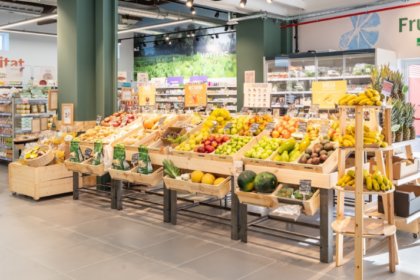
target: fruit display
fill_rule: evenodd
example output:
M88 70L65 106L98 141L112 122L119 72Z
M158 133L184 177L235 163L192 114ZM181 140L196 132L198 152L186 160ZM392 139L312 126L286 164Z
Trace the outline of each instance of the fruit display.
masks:
M249 158L262 159L266 159L271 155L279 148L282 141L281 139L269 138L265 135L262 139L249 150L245 152L244 157Z
M316 125L308 125L307 128L307 133L311 141L314 141L318 139L319 137L320 126L321 127L319 124L314 124Z
M298 143L293 139L289 139L289 140L284 141L280 146L278 153L273 159L273 161L284 162L292 162L296 160L301 154L300 148L300 144Z
M189 139L174 148L174 150L179 151L184 151L188 152L191 151L199 153L211 153L215 151L219 146L230 140L230 137L226 135L217 135L219 134L213 135L214 134L209 135L208 133L202 132L196 132L188 138Z
M225 126L232 118L229 111L223 108L217 108L211 112L210 116L204 121L203 125L202 132L208 132L211 130L210 129L215 132L217 132Z
M238 177L237 182L240 189L245 192L253 192L251 191L262 193L272 193L276 189L278 185L278 181L276 176L272 173L268 172L262 172L257 175L255 172L247 170L241 173Z
M150 133L149 133L144 130L141 130L120 142L121 144L128 145L132 145L150 135Z
M280 121L275 127L271 133L271 137L276 138L289 139L291 136L291 134L296 132L299 126L299 122L300 122L304 121L300 119L291 119L289 115L286 115L282 117Z
M164 173L168 175L169 176L174 179L180 176L181 174L181 173L180 169L175 166L171 160L168 160L164 159L162 163L164 167Z
M131 114L124 112L117 112L110 116L105 118L101 123L101 126L107 127L111 127L111 126L116 128L119 127L123 127L131 123L137 119L138 117L139 119L140 114Z
M328 132L327 135L330 141L337 142L340 135L339 130L340 132L339 122L337 121L333 121L333 124L332 122L331 127Z
M346 94L341 98L339 99L338 104L341 105L346 105L350 106L357 105L381 106L382 106L382 101L381 101L379 92L370 88L365 90L365 92L357 94L358 95L352 94Z
M276 196L284 198L288 198L295 199L304 200L302 199L309 200L313 196L315 192L314 189L311 188L311 190L309 194L303 194L298 190L294 190L296 189L287 186L283 186L277 193Z
M216 176L210 173L206 173L205 175L202 171L197 170L193 172L192 172L190 176L192 182L195 183L200 183L210 185L218 185L223 182L226 178L220 177L216 178Z
M40 146L36 146L31 149L27 151L26 152L24 158L27 159L35 159L44 155L47 153L47 150L43 149L40 148Z
M116 132L115 128L114 127L110 127L96 126L95 128L89 129L83 134L75 138L81 141L90 141L100 140L105 138L111 135Z
M254 116L241 116L238 118L234 118L229 122L233 124L232 125L228 130L223 129L225 128L219 129L219 133L222 133L234 135L236 134L240 136L250 136L252 135L250 131L251 126L255 123L259 124L258 130L252 134L254 135L258 135L264 130L268 123L269 122L274 122L273 118L269 115L259 116L261 115L258 115Z
M304 154L302 156L298 161L298 163L307 164L317 165L322 164L327 160L338 147L337 143L333 143L327 140L322 140L318 143L314 144L312 148L308 148L304 150Z
M364 126L363 138L364 140L364 145L378 144L380 147L384 148L388 146L387 142L383 141L384 137L385 136L378 131L371 131L370 128L365 125ZM346 134L343 136L339 136L338 139L340 146L349 147L354 147L355 145L355 126L350 124L346 126Z
M386 191L394 189L392 182L384 175L383 176L376 165L374 174L369 174L368 170L364 169L363 172L363 181L364 185L368 191ZM355 187L355 171L349 170L336 184L337 186L346 187L346 186Z
M251 137L244 137L232 136L230 140L230 141L225 142L221 145L216 148L215 153L215 154L222 155L227 155L231 156L238 152L244 146L251 141ZM226 136L223 136L224 141Z

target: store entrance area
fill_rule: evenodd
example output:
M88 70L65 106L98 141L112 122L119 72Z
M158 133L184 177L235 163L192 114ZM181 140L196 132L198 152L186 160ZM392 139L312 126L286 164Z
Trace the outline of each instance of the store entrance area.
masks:
M354 259L354 245L353 238L347 236L344 241L344 264L337 268L334 263L327 264L319 262L319 247L259 233L249 232L248 243L230 240L230 226L214 222L202 220L200 216L178 215L178 226L163 223L161 210L135 206L127 203L122 211L110 210L109 200L88 194L82 194L77 202L69 194L45 199L38 202L23 196L12 196L8 189L7 165L0 165L0 220L1 224L0 237L0 279L44 280L139 279L161 280L238 279L254 280L267 279L293 279L297 280L316 279L353 279ZM385 239L371 239L366 242L367 252L364 258L365 272L365 279L410 280L418 279L420 275L418 267L418 251L420 240L413 240L413 234L399 231L397 235L401 264L393 275L387 272L388 260L388 247ZM289 224L270 221L272 226L307 234L311 234L318 231ZM200 211L227 217L229 212L202 206ZM149 195L148 199L156 201L156 198Z

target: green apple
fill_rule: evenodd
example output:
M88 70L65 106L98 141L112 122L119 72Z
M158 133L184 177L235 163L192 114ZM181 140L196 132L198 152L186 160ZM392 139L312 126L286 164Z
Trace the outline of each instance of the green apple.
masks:
M252 147L256 150L260 147L258 144L256 144Z
M273 152L273 150L266 150L265 153L268 153L270 156Z
M245 152L244 156L247 158L253 157L252 156L252 154L251 150L246 152Z
M268 139L268 136L265 136L261 139L264 141Z
M273 150L277 150L279 148L279 144L275 142L276 143L271 144L272 151Z
M253 152L252 154L252 158L257 158L258 154L258 152Z
M262 153L261 155L261 159L267 159L269 156L269 154L267 153Z

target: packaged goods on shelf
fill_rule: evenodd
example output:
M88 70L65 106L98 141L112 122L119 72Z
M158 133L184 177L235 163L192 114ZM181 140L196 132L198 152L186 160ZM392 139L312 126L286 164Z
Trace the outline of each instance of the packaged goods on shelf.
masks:
M10 104L0 104L0 113L12 113L12 105Z

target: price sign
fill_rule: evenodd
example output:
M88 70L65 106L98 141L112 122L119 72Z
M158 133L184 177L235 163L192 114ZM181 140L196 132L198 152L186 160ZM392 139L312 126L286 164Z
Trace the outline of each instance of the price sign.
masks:
M217 126L217 121L211 121L213 122L213 126L211 128L213 131Z
M73 125L73 115L73 104L62 104L62 124L67 125Z
M288 115L292 118L296 117L298 114L299 113L298 110L294 109L290 111L288 111Z
M230 130L231 126L232 128L232 123L227 123L224 128L224 131L229 130Z
M392 92L392 91L394 84L386 80L383 83L383 85L381 93L386 96L388 97L391 96Z
M122 118L121 125L121 126L125 126L127 124L128 118L129 117L125 116Z
M266 130L270 131L273 130L276 124L275 122L268 122L265 129Z
M304 195L306 195L310 194L311 190L311 180L300 180L299 187L299 192Z
M132 89L128 87L123 87L122 90L122 96L121 100L126 101L131 101L132 95Z
M207 112L211 112L213 107L213 105L211 104L207 104L206 109Z
M158 126L161 127L162 126L166 118L167 117L162 117L159 119Z
M125 111L125 107L126 107L124 103L121 103L119 107L119 111Z
M179 103L179 110L184 110L184 104L183 103Z
M139 153L135 153L137 154L133 154L132 157L131 161L132 165L134 165L138 163L139 157Z
M241 115L242 114L246 114L248 112L248 108L244 107L240 110Z
M330 130L331 126L332 125L327 124L323 124L323 126L322 124L319 132L320 135L327 135L329 130Z
M295 104L289 104L288 107L288 111L294 110L296 108Z
M312 115L317 114L318 114L319 110L319 104L312 104L311 106L310 104L309 113L310 114L314 114Z
M258 113L259 116L262 116L266 114L267 110L268 109L261 109Z
M147 114L150 110L150 107L151 106L148 105L144 106L144 109Z
M250 128L249 130L251 133L255 133L259 128L260 124L256 123L253 123Z
M305 134L307 131L307 122L299 122L298 127L298 131L303 134Z
M224 103L222 102L218 102L217 104L217 108L223 108L224 107Z
M84 156L85 160L89 159L92 153L92 149L88 148L86 148L85 151Z
M101 124L102 116L101 115L97 115L96 121L96 125L99 126L100 122Z

